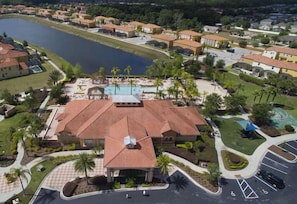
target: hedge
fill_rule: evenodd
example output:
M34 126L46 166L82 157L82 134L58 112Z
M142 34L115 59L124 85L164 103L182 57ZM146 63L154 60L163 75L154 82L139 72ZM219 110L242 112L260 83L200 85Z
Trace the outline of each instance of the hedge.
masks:
M265 83L264 80L256 78L252 76L247 75L242 73L240 73L239 76L239 78L247 82L253 83L260 86L264 87Z

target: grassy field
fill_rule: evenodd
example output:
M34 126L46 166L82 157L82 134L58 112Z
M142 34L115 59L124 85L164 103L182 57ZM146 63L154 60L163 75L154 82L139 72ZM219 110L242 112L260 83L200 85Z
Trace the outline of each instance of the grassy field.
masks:
M265 138L264 138L260 136L256 138L250 139L252 138L245 138L241 136L241 132L242 128L236 121L236 120L240 120L240 118L236 118L226 119L219 118L216 122L220 130L222 136L221 137L225 145L236 150L248 155L251 155L259 145L265 141Z
M20 15L11 14L7 15L4 15L3 18L10 18L8 17L16 18L20 18L24 19L50 27L65 32L84 38L112 47L144 57L152 60L160 58L167 58L169 57L158 51L139 46L124 42L108 36L97 33L92 33L88 32L84 29L69 25L62 24L54 21L49 21L41 18L23 15Z
M254 97L253 93L257 90L264 88L257 85L243 81L244 80L239 79L239 77L233 74L229 73L225 73L225 81L229 80L234 82L236 84L240 84L244 85L244 90L240 92L246 96L247 96L247 104L253 105L254 103ZM276 104L280 104L286 107L283 108L288 112L288 113L297 118L297 97L288 96L284 95L277 95L274 102ZM262 99L261 103L266 103L266 96L264 95ZM258 97L255 102L257 103L259 99Z

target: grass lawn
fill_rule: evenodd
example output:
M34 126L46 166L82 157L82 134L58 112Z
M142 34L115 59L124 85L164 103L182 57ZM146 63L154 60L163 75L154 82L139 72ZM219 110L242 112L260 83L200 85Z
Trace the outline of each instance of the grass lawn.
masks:
M26 114L25 112L22 113L18 113L15 115L0 122L0 152L1 154L4 150L5 151L5 155L11 155L12 142L11 142L9 138L10 132L10 127L15 127L16 129L19 123L22 118L22 116Z
M33 167L32 166L31 173L31 180L29 184L25 190L26 194L20 193L9 200L10 201L16 198L19 198L21 203L29 203L29 202L35 194L39 186L45 177L47 175L57 166L60 164L73 160L77 158L77 156L66 156L68 157L64 157L50 158L50 159L40 163ZM41 164L45 167L45 170L41 172L37 171L37 166ZM10 203L12 202L7 202Z
M257 90L264 88L257 85L243 81L244 80L239 79L239 77L233 74L229 73L225 73L225 81L229 80L235 82L235 84L239 84L239 83L244 85L244 90L240 92L243 93L246 97L247 95L247 104L253 105L254 103L254 97L253 93ZM297 118L297 97L288 96L284 95L277 95L274 102L276 104L280 104L284 106L284 108L288 113ZM261 103L266 103L266 95L264 95L261 101ZM257 103L259 99L259 97L258 97L255 102Z
M259 136L256 138L245 138L241 136L241 133L242 127L235 121L240 119L241 118L237 118L225 119L220 118L215 121L220 130L222 136L221 137L225 145L236 150L248 155L251 155L259 145L265 141L265 138Z

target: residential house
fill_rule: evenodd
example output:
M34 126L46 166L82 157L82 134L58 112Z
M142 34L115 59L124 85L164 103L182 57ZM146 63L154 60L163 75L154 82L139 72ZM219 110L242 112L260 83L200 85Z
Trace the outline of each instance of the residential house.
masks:
M202 34L191 30L184 30L182 31L181 31L178 33L179 39L183 39L196 41L200 41Z
M27 75L30 73L28 67L26 63L28 60L28 53L26 52L18 51L11 45L0 42L0 80L16 77L21 76Z
M39 9L37 13L36 14L37 16L47 18L51 18L52 16L52 12L54 12L50 9Z
M226 48L228 45L229 44L228 39L225 38L218 35L212 34L206 34L208 35L203 35L201 38L201 44L205 46L213 47L221 49L219 48Z
M265 56L273 59L290 62L295 63L297 63L297 50L295 49L283 47L273 46L275 47L270 47L268 48L263 52L263 56Z
M297 36L285 35L283 36L279 36L279 40L278 41L285 45L290 45L292 43L297 42Z
M130 38L134 36L135 36L135 32L132 28L125 26L120 26L113 24L104 24L100 30L99 28L99 31L103 31L103 33L107 33L118 36L119 37L126 37Z
M269 73L280 74L286 76L297 77L297 64L273 59L266 56L254 54L243 55L242 57L239 61L239 63L241 63L249 65L250 70L256 73L257 73L261 74L259 76L263 75L265 78Z
M161 43L165 43L166 44L166 48L170 48L168 49L172 48L173 44L173 42L176 38L163 34L154 34L156 35L151 35L151 39L154 40L155 40Z
M267 30L268 31L272 29L272 26L274 21L270 19L264 19L260 21L259 29L263 30Z
M167 29L165 30L163 30L162 34L173 37L176 39L178 38L178 32L176 31L171 30Z
M139 100L139 98L131 95L126 96L120 95L116 95L110 100L74 100L65 105L64 112L57 116L58 124L56 131L58 141L62 142L76 142L83 146L90 148L100 144L105 146L104 165L107 169L107 173L108 181L112 181L114 170L129 169L140 169L146 172L145 176L147 181L151 181L153 170L156 166L156 158L154 150L154 146L173 146L177 142L196 141L200 134L200 130L204 129L207 123L194 107L174 107L171 101L163 100Z
M209 33L219 33L220 31L220 27L216 26L212 26L206 25L203 27L203 31Z
M290 32L292 33L296 33L297 31L297 22L295 22L291 25L290 26Z
M129 22L127 26L135 30L136 31L142 31L143 24L144 25L146 24L136 21L132 21L130 22Z
M200 43L195 41L189 40L175 40L173 43L173 47L180 47L184 49L185 50L193 51L190 53L194 55L199 55L201 53L202 49L202 47Z
M26 7L24 8L20 10L19 9L19 13L29 15L35 15L37 11L37 9L33 7Z
M158 34L162 32L162 27L154 24L146 24L142 26L142 32L150 34Z
M68 22L70 19L69 12L60 10L58 10L55 12L56 13L52 15L52 19L55 20L63 22Z
M8 104L4 104L0 106L0 115L2 115L6 118L13 116L16 112L15 106Z
M73 13L72 16L71 22L72 24L84 27L90 28L94 28L95 26L95 22L96 21L92 20L91 16L87 14L77 13Z

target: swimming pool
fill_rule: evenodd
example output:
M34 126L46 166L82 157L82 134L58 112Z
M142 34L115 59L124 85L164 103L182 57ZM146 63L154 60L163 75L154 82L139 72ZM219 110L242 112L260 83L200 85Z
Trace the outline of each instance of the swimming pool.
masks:
M36 65L32 66L31 65L30 70L34 73L39 73L43 72L42 68L40 66Z
M142 92L147 93L156 93L156 87L150 87L132 86L132 87L129 85L119 85L116 89L114 85L109 85L104 88L104 93L108 95L132 95L141 94Z

